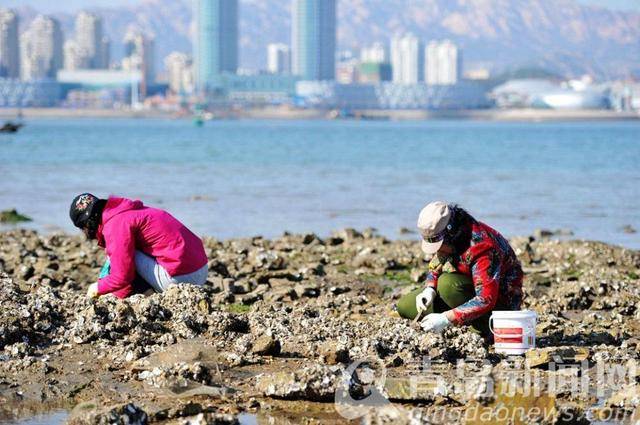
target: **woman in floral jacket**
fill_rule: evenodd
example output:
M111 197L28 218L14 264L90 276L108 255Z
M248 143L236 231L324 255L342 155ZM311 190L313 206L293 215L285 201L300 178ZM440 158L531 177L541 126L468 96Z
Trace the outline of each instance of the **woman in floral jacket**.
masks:
M488 320L493 310L519 310L521 305L523 273L520 263L508 242L500 233L475 219L459 206L437 201L429 204L421 211L418 221L418 227L422 236L422 250L432 257L424 288L417 289L401 298L397 305L397 311L403 317L411 319L427 314L421 322L422 328L427 331L439 332L451 325L470 325L485 336L489 336Z

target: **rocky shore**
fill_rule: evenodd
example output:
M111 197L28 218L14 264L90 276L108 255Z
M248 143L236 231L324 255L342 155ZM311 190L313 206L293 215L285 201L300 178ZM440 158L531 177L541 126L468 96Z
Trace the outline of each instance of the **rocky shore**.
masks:
M288 235L270 241L259 237L221 241L205 238L210 273L206 287L174 286L164 293L146 297L138 295L123 301L107 296L88 301L85 288L94 281L104 258L101 250L80 236L44 235L23 229L0 233L0 418L14 419L57 409L70 410L70 423L253 423L264 420L273 423L337 423L359 417L366 423L462 423L464 416L474 409L545 407L530 420L541 423L585 423L599 419L640 420L640 371L630 366L640 359L640 252L595 242L553 240L543 234L511 240L525 268L525 307L538 312L537 348L521 358L496 355L491 344L466 328L453 328L440 335L427 334L392 311L396 300L424 279L426 265L416 241L389 241L371 229L360 232L349 228L322 239L313 234ZM373 408L363 408L363 402L377 393L382 401ZM601 372L601 365L619 368L615 378ZM572 387L577 380L588 385L579 391ZM528 394L528 388L538 388L539 394ZM437 420L436 411L450 416ZM512 395L500 390L512 385ZM500 423L499 417L484 422Z

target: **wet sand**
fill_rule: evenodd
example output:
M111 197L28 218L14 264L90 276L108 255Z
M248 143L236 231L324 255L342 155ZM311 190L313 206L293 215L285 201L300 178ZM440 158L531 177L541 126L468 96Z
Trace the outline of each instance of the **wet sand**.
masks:
M104 258L101 250L77 236L45 235L21 229L0 234L0 419L25 418L39 412L69 410L71 423L206 423L253 423L257 420L279 423L343 423L372 394L380 391L382 402L362 412L367 423L455 423L474 411L496 412L501 405L509 415L521 406L540 423L562 423L563 415L577 419L623 417L629 424L640 418L638 372L627 369L613 380L599 373L601 365L624 367L640 359L640 252L595 242L552 240L543 236L511 239L525 270L525 307L538 312L537 348L524 357L507 357L495 353L493 346L466 328L450 328L442 335L426 334L393 311L394 302L424 278L426 266L416 242L387 240L374 232L346 229L322 240L313 234L287 235L270 241L259 237L222 241L204 238L210 266L206 287L176 286L150 297L136 296L123 301L107 296L91 301L84 297L87 285L94 281ZM557 368L558 364L583 366L580 370ZM587 384L578 391L572 388L578 378ZM484 423L500 423L499 418L485 418ZM342 405L336 408L336 389ZM478 416L466 423L483 422ZM504 395L508 385L514 394Z

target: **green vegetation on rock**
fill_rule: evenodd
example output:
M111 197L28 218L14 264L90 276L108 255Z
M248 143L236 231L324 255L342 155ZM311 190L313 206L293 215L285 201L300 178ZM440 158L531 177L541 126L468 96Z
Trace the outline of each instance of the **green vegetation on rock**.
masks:
M18 213L16 209L11 209L7 210L0 211L0 223L15 223L31 221L33 220L29 217Z
M382 275L370 273L364 274L360 276L360 280L364 282L370 283L377 282L381 283L385 281L389 281L393 282L397 286L403 286L417 283L412 280L409 272L404 270L402 271L387 271Z
M394 272L388 271L384 274L384 278L399 283L397 284L406 285L413 284L415 283L411 278L410 272L405 270L403 271L398 271Z
M234 304L229 304L227 307L227 311L231 312L232 313L246 313L250 311L252 306L239 303L232 303Z

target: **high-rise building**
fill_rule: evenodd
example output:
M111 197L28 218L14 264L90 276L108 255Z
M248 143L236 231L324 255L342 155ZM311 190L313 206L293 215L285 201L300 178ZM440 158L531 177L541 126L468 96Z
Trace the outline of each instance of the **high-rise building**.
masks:
M288 45L281 43L270 43L267 47L267 54L268 58L267 68L268 72L275 74L289 74L291 71L291 53Z
M102 68L110 68L111 56L110 52L111 50L111 41L109 37L103 36L100 42L101 46L100 51L100 57L97 58Z
M72 70L85 69L89 68L89 56L86 51L84 51L74 39L65 41L63 49L64 53L64 64L63 68L66 70Z
M457 83L462 73L462 52L456 45L449 40L444 40L440 42L436 41L431 41L426 48L426 58L425 77L427 84L434 85L452 85Z
M363 63L388 63L388 56L386 47L383 43L377 42L370 46L362 48L360 52L360 61Z
M336 0L293 0L292 7L292 68L293 74L301 77L306 80L333 80L335 76L336 21Z
M125 51L125 56L122 60L122 68L126 71L141 71L142 77L140 93L143 98L146 94L146 90L147 86L155 81L154 52L154 41L151 35L144 34L141 30L132 27L128 29L124 39Z
M416 84L423 81L424 53L421 41L414 35L410 33L401 36L393 36L391 43L391 55L392 77L393 82L403 84Z
M193 64L190 56L181 52L171 52L164 60L165 67L167 71L169 87L171 91L175 94L189 93L193 92L194 87L193 80Z
M226 73L236 73L238 66L238 0L195 0L195 7L194 14L196 22L196 31L194 43L195 49L195 59L196 81L199 90L206 91L214 82L217 76Z
M75 40L81 51L87 56L88 68L95 69L107 68L109 53L103 51L106 47L108 50L108 39L105 45L105 37L103 31L103 27L101 18L94 14L83 11L77 15L75 23Z
M19 19L15 11L3 8L0 8L0 78L19 78L20 74L20 66L19 37L18 33Z
M56 78L57 71L61 69L63 65L63 35L58 21L50 16L38 15L31 23L28 29L21 35L21 75L24 80L29 80L47 78Z

